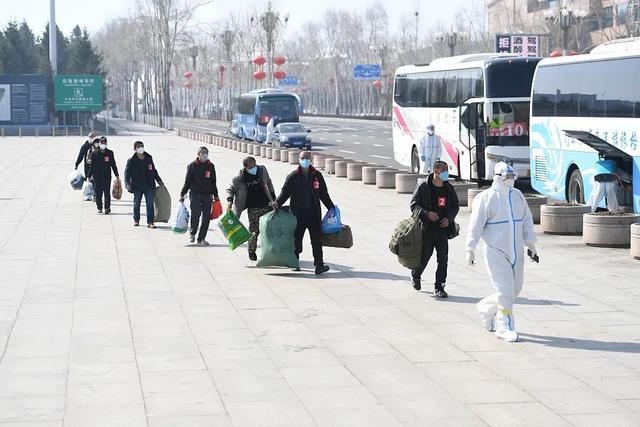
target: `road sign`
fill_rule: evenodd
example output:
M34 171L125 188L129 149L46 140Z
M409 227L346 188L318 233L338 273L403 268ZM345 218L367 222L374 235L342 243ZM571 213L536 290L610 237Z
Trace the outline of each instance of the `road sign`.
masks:
M47 90L47 80L45 76L37 75L0 75L0 124L7 125L39 125L48 123Z
M372 80L379 79L381 75L381 68L380 64L357 64L354 66L353 73L354 79L359 80Z
M99 111L103 109L103 96L102 75L57 75L55 78L54 94L55 92L55 110L90 110Z
M297 86L299 85L299 81L297 76L287 76L284 78L279 80L279 86Z

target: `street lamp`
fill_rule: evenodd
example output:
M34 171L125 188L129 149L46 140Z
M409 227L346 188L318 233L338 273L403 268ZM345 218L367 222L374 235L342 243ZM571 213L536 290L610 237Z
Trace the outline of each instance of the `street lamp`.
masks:
M439 32L435 34L434 39L437 43L446 43L450 50L450 56L454 56L455 46L461 43L465 42L469 40L469 35L465 32L458 32L452 30L446 33Z
M198 55L198 47L194 45L190 49L190 55L192 58L192 64L194 76L196 73L196 66L197 64L196 59ZM191 94L193 111L193 118L197 118L197 106L195 103L195 98L193 94L193 90L191 90Z
M228 29L221 34L221 39L224 46L225 47L226 59L227 60L229 73L231 73L232 68L231 59L231 53L234 41L235 41L235 32ZM228 90L227 88L228 93L227 100L228 100L227 107L227 120L230 120L230 114L232 102L232 90L233 80L228 77L227 80Z
M381 72L380 79L384 82L380 89L380 93L383 99L381 114L383 116L387 115L386 109L387 103L386 103L388 83L388 77L386 71L387 62L386 60L390 49L393 49L393 47L387 44L383 44L379 45L370 45L369 49L373 54L378 54L380 58L380 62Z
M572 25L579 23L588 15L587 11L580 9L574 10L567 6L563 6L561 10L554 9L556 8L545 10L544 15L545 20L553 24L557 21L562 32L562 54L563 56L567 55L568 37L568 31Z
M274 86L273 77L273 55L274 33L279 25L287 25L289 18L289 13L285 13L281 18L279 12L272 11L272 4L269 0L267 10L260 15L259 20L266 34L267 40L268 69L269 75L269 80L268 82L270 86ZM251 17L251 23L254 23L255 18Z

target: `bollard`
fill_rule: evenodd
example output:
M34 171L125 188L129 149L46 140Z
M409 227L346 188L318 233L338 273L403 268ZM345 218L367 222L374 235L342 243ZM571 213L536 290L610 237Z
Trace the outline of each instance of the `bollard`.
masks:
M630 235L630 247L631 255L635 260L640 260L640 224L636 223L631 225L630 230L631 228Z
M243 153L248 153L248 143L244 142L243 141L240 145L240 151Z
M289 151L291 150L285 149L281 149L280 152L280 160L281 162L288 163L289 159Z
M272 151L272 159L275 161L280 161L281 155L281 149L277 148L273 148Z
M335 163L343 158L339 157L326 157L325 160L325 170L327 174L335 174Z
M419 182L427 178L428 174L399 173L395 175L395 183L396 191L401 194L409 194L413 193L418 183Z
M264 158L266 158L266 153L267 147L265 146L261 146L260 149L260 153L259 155Z
M314 167L317 169L324 169L325 165L325 161L326 155L321 153L313 153L313 159L312 159Z
M347 176L347 164L354 161L351 159L342 159L335 162L335 176L341 178L346 178Z
M400 171L396 169L387 168L383 169L376 170L376 184L377 188L386 189L391 189L395 188L395 182L396 184L395 178L396 174L400 173Z
M273 151L272 147L265 147L265 153L264 157L266 157L268 159L272 159L272 151Z
M541 214L541 205L546 204L548 199L544 196L538 195L525 195L525 198L532 214L532 217L534 224L540 224Z
M640 223L640 215L636 214L616 214L612 215L607 213L588 213L583 215L583 241L587 246L621 248L630 248L631 240L631 236L630 229L632 224Z
M382 169L386 169L386 167L380 166L369 166L363 165L361 173L362 175L362 183L368 185L376 185L376 171Z
M298 164L299 162L299 151L291 150L290 150L288 154L288 160L289 164Z
M360 162L351 162L347 164L347 179L350 181L361 181L362 179L362 170L364 166L364 164Z

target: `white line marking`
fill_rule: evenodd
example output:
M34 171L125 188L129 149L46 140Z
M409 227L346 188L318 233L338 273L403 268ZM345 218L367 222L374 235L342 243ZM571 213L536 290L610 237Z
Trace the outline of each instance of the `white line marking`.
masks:
M360 136L358 135L352 134L354 135L349 135L354 138L358 138Z
M327 149L327 147L319 146L312 146L312 150L323 150Z
M390 157L378 155L370 155L371 157L385 159L390 159Z
M326 140L326 138L322 137L317 138L320 140Z
M352 143L355 145L360 145L363 143L355 141Z
M340 152L351 154L355 154L355 152L354 151L342 150L337 150Z
M375 136L370 136L372 135L368 136L369 139L375 139Z
M384 145L382 144L373 144L374 147L384 147Z
M338 139L336 139L335 142L342 143L343 141L344 140Z

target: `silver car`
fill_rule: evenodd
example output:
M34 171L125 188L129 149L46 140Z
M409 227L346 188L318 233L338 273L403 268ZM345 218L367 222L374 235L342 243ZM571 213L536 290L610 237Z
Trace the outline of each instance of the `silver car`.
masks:
M272 138L270 142L272 143L274 147L297 148L311 150L311 136L308 134L312 131L299 123L291 122L289 123L281 123L275 126L275 130Z

